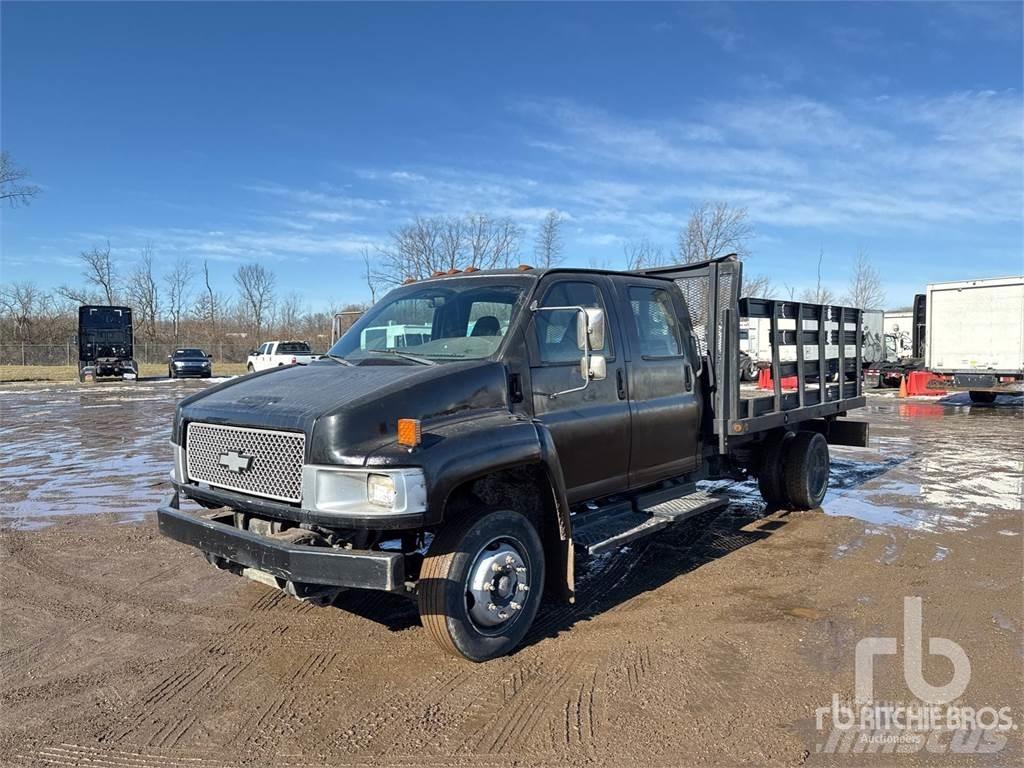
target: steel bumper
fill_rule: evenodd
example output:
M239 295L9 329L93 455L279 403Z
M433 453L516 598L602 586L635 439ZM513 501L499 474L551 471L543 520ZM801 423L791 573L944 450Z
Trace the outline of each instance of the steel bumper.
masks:
M179 495L176 491L157 510L159 530L162 535L199 549L205 553L244 567L252 568L292 583L398 591L404 589L404 559L402 554L369 550L346 550L286 543L240 529L218 519L228 517L225 513L203 516L180 510Z

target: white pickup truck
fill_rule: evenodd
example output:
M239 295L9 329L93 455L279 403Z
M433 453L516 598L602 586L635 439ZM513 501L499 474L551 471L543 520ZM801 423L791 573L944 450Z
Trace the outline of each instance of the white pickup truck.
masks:
M312 353L308 343L301 341L271 341L263 344L257 349L252 351L247 358L247 371L251 373L276 367L297 364L306 365L318 357Z

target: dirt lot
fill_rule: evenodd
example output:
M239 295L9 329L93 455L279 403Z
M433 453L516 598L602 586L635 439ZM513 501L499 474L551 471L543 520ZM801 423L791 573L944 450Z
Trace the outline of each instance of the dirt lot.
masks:
M836 450L825 512L767 514L750 484L729 485L730 506L613 554L578 562L578 604L544 607L526 647L511 657L480 665L440 656L421 629L413 605L404 598L352 591L330 608L313 608L263 586L213 570L196 553L156 536L151 511L165 488L168 428L174 402L201 382L144 382L120 385L0 388L2 519L0 765L124 767L359 765L770 765L1021 764L1021 732L1012 730L996 754L945 754L943 747L906 754L828 754L814 711L854 694L854 647L863 637L903 635L904 596L923 597L924 637L946 637L961 645L971 661L970 683L959 701L973 707L1010 707L1017 726L1024 721L1022 705L1022 491L1024 487L1024 416L1018 406L983 407L872 397L865 415L872 423L872 448ZM897 656L875 662L875 699L912 699ZM934 686L950 679L951 664L926 654L924 676Z

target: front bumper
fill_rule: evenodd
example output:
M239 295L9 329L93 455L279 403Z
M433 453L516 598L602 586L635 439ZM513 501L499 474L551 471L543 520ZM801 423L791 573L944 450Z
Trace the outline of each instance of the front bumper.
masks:
M207 554L246 568L252 568L292 584L359 588L392 591L405 590L405 564L403 554L370 550L346 550L286 543L240 529L228 523L232 518L231 512L208 512L203 516L180 510L180 494L176 490L157 510L160 534L197 548Z

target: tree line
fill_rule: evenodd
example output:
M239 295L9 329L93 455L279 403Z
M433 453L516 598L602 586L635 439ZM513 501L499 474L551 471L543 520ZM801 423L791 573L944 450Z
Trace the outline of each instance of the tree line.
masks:
M312 310L297 292L279 293L275 272L261 263L239 264L233 273L233 292L222 291L211 282L209 264L179 257L161 266L153 243L146 243L128 265L114 258L109 243L80 253L81 282L47 291L28 281L0 285L0 341L39 344L66 344L77 329L77 306L84 304L127 305L133 307L137 340L171 345L202 344L211 347L230 338L234 347L254 346L266 337L303 338L320 347L327 345L333 315L346 309L351 319L367 305L353 304ZM533 266L550 267L561 263L565 215L553 209L542 218L529 249L525 231L514 219L482 212L458 216L419 216L391 231L382 245L362 249L363 276L371 304L385 291L409 279L421 279L454 269L504 269L528 260ZM671 248L664 248L646 237L624 243L623 264L628 271L674 263L694 263L733 253L749 259L754 231L746 209L723 202L703 202L693 209ZM870 308L882 307L885 299L880 276L864 254L858 255L843 303ZM0 157L0 201L13 207L29 204L41 190L27 181L28 174L3 153ZM771 276L746 273L744 295L767 296L776 291ZM816 286L802 291L801 300L830 304L840 299L821 281L821 253ZM781 290L795 299L795 290L784 283Z

